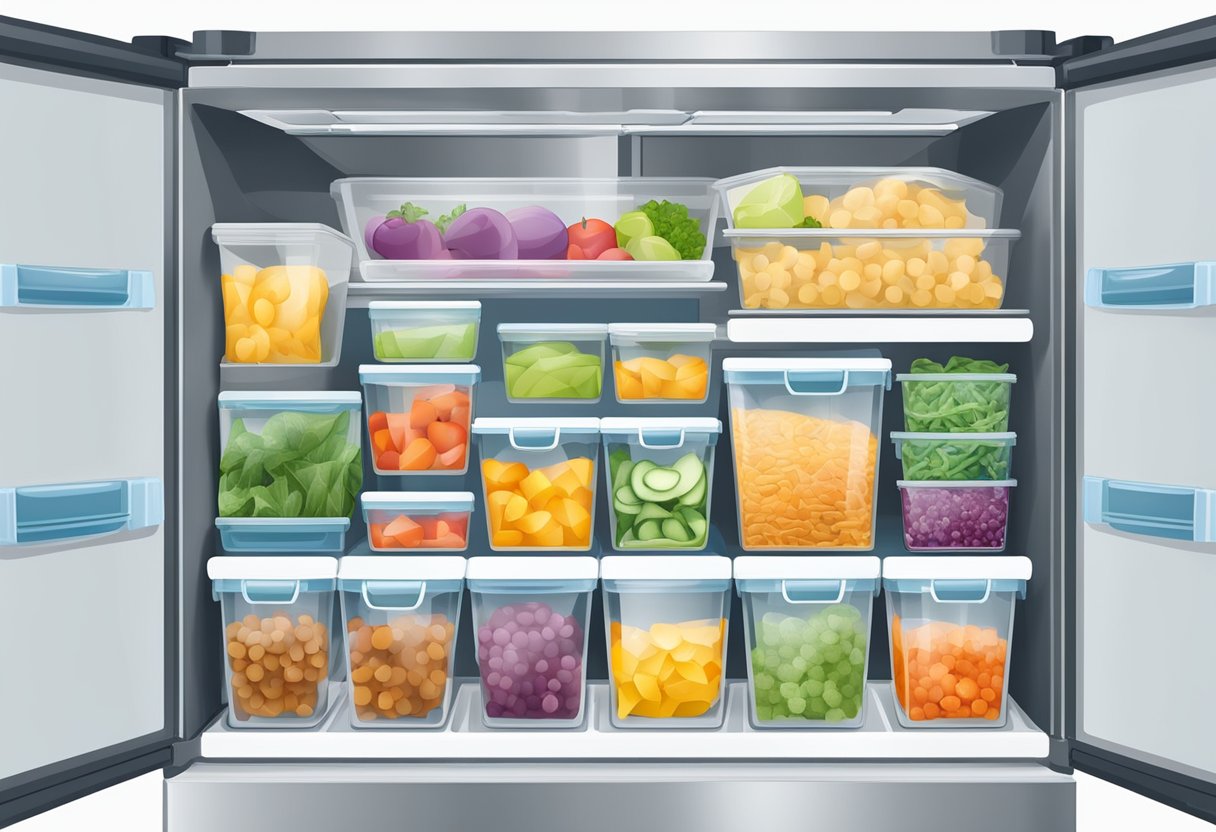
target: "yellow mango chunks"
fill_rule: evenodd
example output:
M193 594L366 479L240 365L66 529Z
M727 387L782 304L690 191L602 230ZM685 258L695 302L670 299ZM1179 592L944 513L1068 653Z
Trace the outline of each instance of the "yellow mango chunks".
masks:
M247 263L236 267L231 274L220 275L226 327L226 361L237 363L303 364L320 362L322 353L320 326L328 298L329 286L325 272L313 266L304 265L276 266L260 269Z
M644 356L624 361L615 361L614 374L618 397L623 400L648 399L700 400L705 398L708 386L708 365L703 358L681 354L674 354L665 360L650 356Z
M720 697L726 620L673 623L655 623L648 630L612 621L610 628L610 659L617 696L617 718L622 719L632 716L661 718L702 716L712 708Z
M505 463L492 458L482 462L491 545L494 549L513 548L543 548L586 549L590 547L593 503L594 460L579 457L542 468L530 469L521 462Z

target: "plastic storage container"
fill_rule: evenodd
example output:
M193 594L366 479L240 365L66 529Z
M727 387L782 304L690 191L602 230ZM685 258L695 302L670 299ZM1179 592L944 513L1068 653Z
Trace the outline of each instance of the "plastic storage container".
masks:
M368 529L369 545L373 551L398 552L405 550L419 552L440 551L455 552L467 549L470 517L474 507L474 495L470 492L365 492L361 497L363 516Z
M895 377L902 386L905 429L910 432L928 432L947 433L954 432L977 433L1006 432L1008 428L1011 391L1017 375L1008 373L902 373Z
M472 431L478 438L482 480L490 547L496 551L547 549L552 550L587 551L591 548L595 507L595 476L600 420L593 418L477 418Z
M869 550L873 548L878 464L878 434L881 429L883 394L890 387L891 361L880 358L726 358L722 364L728 389L741 547L747 550Z
M742 225L736 221L736 211L760 184L786 174L798 180L803 198L802 211L817 217L826 228L883 227L882 218L896 219L898 228L932 227L985 229L996 227L1000 220L1003 192L992 185L945 169L928 167L774 167L715 181L713 187L722 198L727 227L790 227L771 224L774 214L766 209L788 202L793 192L776 189L752 195L753 206ZM932 205L938 213L928 211L921 215L921 205ZM956 218L949 225L945 224L948 214Z
M1012 448L1016 443L1016 433L924 433L892 432L890 436L894 444L896 458L902 462L903 479L910 480L958 481L965 480L1005 480L1011 475Z
M374 354L377 361L389 362L472 361L476 358L481 310L480 301L371 301L368 312L372 333Z
M338 560L327 557L220 557L209 558L207 569L215 599L220 602L224 637L225 678L229 701L228 724L234 727L312 727L323 720L328 706L333 632L329 629L333 619Z
M883 559L883 586L886 594L897 718L903 727L1003 727L1008 716L1008 662L1011 657L1015 599L1024 598L1033 565L1027 557L950 557L890 557Z
M354 246L349 238L322 224L266 223L219 223L212 225L212 236L220 251L222 301L226 326L224 365L270 364L311 364L329 367L339 363L345 317L347 288Z
M617 402L626 403L705 402L708 396L712 344L716 333L716 325L709 323L650 324L646 323L612 323L608 328L612 354Z
M738 268L741 304L747 309L895 309L920 310L1001 308L1006 291L1011 247L1021 234L1015 230L969 231L891 231L843 232L833 229L794 229L786 231L751 231L737 229L724 231Z
M742 600L748 657L750 721L754 728L860 727L864 723L872 606L879 589L881 563L876 556L741 556L734 560L734 583Z
M591 604L600 566L593 557L476 557L469 560L467 573L477 645L477 659L481 684L483 723L492 728L578 727L583 724L586 711L586 675L585 671Z
M604 418L599 422L605 450L610 523L614 548L620 550L703 549L708 543L714 452L722 426L717 418Z
M725 653L730 600L731 560L713 555L644 556L605 556L601 561L609 655L610 718L612 726L630 728L720 728L724 719Z
M338 206L342 224L354 240L364 280L425 280L448 279L482 280L548 278L656 281L709 281L713 274L712 250L719 203L708 178L527 178L339 178L330 187ZM470 209L487 208L504 213L531 206L541 206L553 212L567 227L595 218L613 227L621 216L651 201L682 203L706 240L696 251L683 252L692 259L668 261L569 259L560 234L550 240L553 259L467 259L448 256L438 260L388 260L372 248L377 227L384 216L410 202L427 211L423 219L435 221L461 207ZM595 253L619 243L611 232L594 247Z
M346 633L346 670L353 706L350 720L353 727L441 727L446 723L455 686L453 670L462 600L466 560L458 556L383 557L344 557L339 568L341 611Z
M1017 485L1016 480L978 481L901 481L897 482L901 497L905 547L911 551L931 551L961 549L977 549L1003 551L1005 547L1011 489Z
M367 424L375 474L459 475L468 471L469 431L472 417L475 387L480 379L480 366L471 364L404 366L360 365L359 376L367 403Z
M499 324L497 330L502 344L505 391L508 401L520 403L539 401L553 402L596 403L601 399L607 326L603 324Z
M230 552L341 552L362 479L360 412L362 398L355 392L222 391L218 396L221 451L217 522L223 547Z

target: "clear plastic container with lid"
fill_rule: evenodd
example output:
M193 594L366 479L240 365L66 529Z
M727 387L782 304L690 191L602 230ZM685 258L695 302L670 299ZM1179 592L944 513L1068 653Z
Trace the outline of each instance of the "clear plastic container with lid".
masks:
M474 505L474 495L470 492L364 492L360 497L365 522L368 528L369 546L374 551L397 552L464 551L468 545L468 528Z
M957 433L1002 433L1008 431L1011 393L1017 378L1013 373L978 373L948 372L944 373L902 373L895 376L902 389L905 430L911 432Z
M883 395L890 385L891 361L881 358L726 358L722 364L728 390L741 546L746 550L872 550L874 543L875 508L878 477L878 435L881 430Z
M886 594L897 718L903 727L1002 727L1008 716L1008 678L1016 600L1024 597L1033 566L1027 557L987 556L914 557L906 556L883 559L883 587Z
M229 703L228 724L233 727L312 727L323 720L328 706L332 663L334 604L338 561L329 557L218 557L209 558L207 568L214 598L220 603L224 636L225 677Z
M610 718L612 726L628 728L720 728L724 720L725 654L731 583L731 560L717 555L615 555L600 560L609 655Z
M928 481L1003 480L1011 475L1012 448L1016 443L1016 434L1011 432L989 433L965 433L893 432L889 435L895 447L895 454L902 464L903 479Z
M620 550L704 549L708 541L714 458L714 452L722 427L717 418L604 418L599 421L606 457L606 483L610 497L609 516L614 548Z
M595 509L596 473L600 420L592 417L576 418L477 418L472 431L477 436L490 545L493 550L553 550L588 551L591 547Z
M224 365L271 364L309 364L330 367L339 363L346 308L346 295L354 246L349 238L322 224L270 223L219 223L212 225L212 236L220 251L222 299L226 329Z
M367 424L374 471L380 475L463 475L467 470L475 388L480 379L480 366L473 364L424 364L420 365L359 365L359 376L367 403Z
M716 325L711 323L611 323L608 328L613 360L616 400L626 403L704 402L708 396L712 344L716 334Z
M896 485L900 491L905 545L909 551L929 551L971 549L990 551L1003 551L1005 547L1011 494L1017 480L969 481L915 481L899 480Z
M748 662L750 721L754 728L860 727L864 723L872 607L880 586L880 559L872 556L814 556L741 556L734 560L734 581L743 604Z
M361 397L355 392L307 391L275 391L241 392L226 391L219 394L220 448L217 526L224 549L230 552L291 552L298 553L341 552L363 475L360 440Z
M454 689L453 671L463 591L466 559L458 556L411 556L343 557L339 569L338 582L345 633L347 678L353 705L350 724L355 727L441 727L446 723Z
M473 609L473 622L482 695L482 719L491 728L581 727L586 711L586 658L592 598L600 567L593 557L546 556L542 557L476 557L469 560L467 575Z
M376 360L386 362L474 361L476 357L482 304L478 301L419 301L371 301L368 307L373 340L373 349Z
M517 403L538 401L578 403L596 403L601 399L607 325L574 323L506 323L498 325L497 330L502 346L505 391L508 401Z

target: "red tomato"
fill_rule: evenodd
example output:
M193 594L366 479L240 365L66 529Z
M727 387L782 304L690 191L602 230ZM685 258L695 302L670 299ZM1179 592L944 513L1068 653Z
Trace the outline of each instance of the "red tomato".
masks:
M602 252L596 259L599 260L612 260L625 261L635 259L626 250L618 247L612 247Z
M567 260L583 260L588 259L582 248L572 243L568 245L567 256Z
M597 259L602 252L617 245L616 234L613 226L602 220L585 218L581 221L568 226L569 243L582 249L586 259Z

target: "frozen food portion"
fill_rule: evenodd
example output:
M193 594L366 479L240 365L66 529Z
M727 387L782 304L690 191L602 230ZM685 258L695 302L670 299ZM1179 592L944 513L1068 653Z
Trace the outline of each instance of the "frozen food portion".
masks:
M466 390L451 383L408 388L413 396L408 409L401 412L374 411L368 415L368 429L375 456L376 470L384 472L463 471L467 464L468 435L471 417L471 398Z
M602 357L598 354L583 352L574 344L566 341L546 341L529 345L504 357L504 373L508 396L513 399L597 399L601 396L602 376Z
M225 360L236 363L300 364L319 363L322 357L321 324L329 294L329 283L325 272L314 265L278 265L260 269L250 264L239 264L228 274L220 275L226 330Z
M594 459L579 457L548 466L531 469L521 462L504 463L492 458L482 461L482 472L492 548L586 548L590 545L592 524Z
M708 518L709 470L700 453L690 451L670 465L660 465L645 457L645 450L640 448L633 454L627 446L612 451L609 456L610 478L615 522L615 547L620 549L699 549L704 547L708 538Z
M467 548L468 513L451 513L439 515L411 514L406 511L385 522L369 521L367 525L371 549L376 550L407 549L445 549L462 550Z
M455 623L441 613L424 615L404 614L376 627L356 616L347 621L347 633L353 701L359 721L425 717L442 706L449 681L448 673L455 634Z
M890 437L895 441L905 480L938 481L1001 480L1008 478L1011 467L1012 449L1016 439L1014 433L907 433L893 432Z
M925 357L912 362L910 373L899 377L903 390L905 425L907 431L940 433L961 432L1000 432L1008 429L1011 387L1016 377L1007 374L1008 364L953 356L944 366ZM944 375L957 375L957 378L940 378ZM918 381L918 375L927 377Z
M374 352L377 359L390 361L437 360L470 361L475 357L477 334L477 323L405 327L381 330L374 335L373 342Z
M220 517L350 517L362 485L363 470L359 443L349 441L350 410L327 415L286 410L272 414L257 433L248 429L244 418L234 419L220 461L218 508Z
M1011 481L989 482L901 482L900 487L905 545L910 550L939 549L982 549L1003 550L1005 545Z
M577 615L564 615L543 602L529 601L497 607L477 630L478 651L477 655L481 680L487 694L486 715L492 718L521 719L575 719L581 711L583 684L583 649L586 638Z
M708 386L708 363L700 357L676 353L666 359L644 356L614 362L614 375L618 397L623 400L666 399L679 400L704 400Z
M935 620L907 628L897 615L891 625L894 688L900 705L912 721L929 721L939 719L972 719L999 720L1001 713L1006 672L1008 644L995 628Z
M610 627L610 660L612 667L612 683L616 685L617 717L685 718L701 716L709 711L719 699L724 660L725 619L653 623L648 629L612 621Z
M251 614L226 624L226 653L231 671L231 703L237 720L251 717L274 718L305 718L313 716L318 707L319 687L327 684L329 663L329 638L326 626L305 613L292 617L282 612L263 617Z

